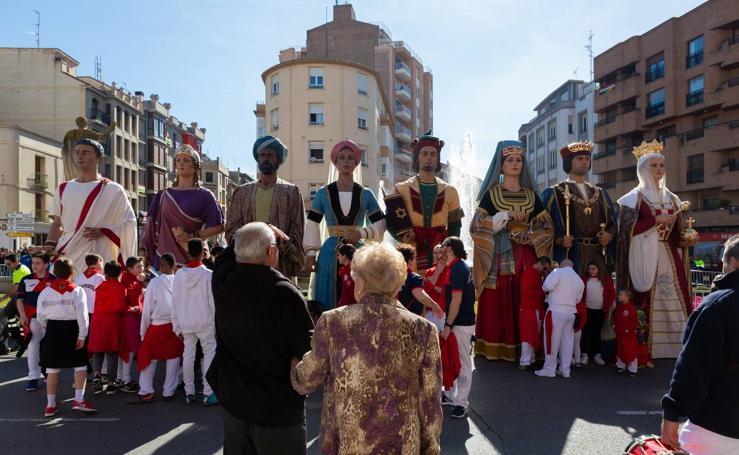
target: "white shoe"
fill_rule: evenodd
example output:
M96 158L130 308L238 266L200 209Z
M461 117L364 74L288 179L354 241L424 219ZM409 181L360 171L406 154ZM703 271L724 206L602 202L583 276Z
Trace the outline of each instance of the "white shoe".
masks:
M568 378L570 377L570 373L564 374L561 370L557 370L556 372L556 376L562 377L564 378Z
M600 354L596 354L593 360L596 365L605 365L605 362Z
M580 363L583 365L587 365L589 360L588 355L588 354L583 353L581 356Z
M541 369L542 370L537 370L533 373L536 375L540 377L544 377L553 378L557 375L545 372L545 370Z

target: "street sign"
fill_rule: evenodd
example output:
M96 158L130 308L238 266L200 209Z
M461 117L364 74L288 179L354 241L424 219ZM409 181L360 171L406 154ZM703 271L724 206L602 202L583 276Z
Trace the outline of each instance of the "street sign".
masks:
M7 213L6 218L7 218L6 229L8 231L6 235L10 237L32 237L35 230L34 221L34 213L15 212Z

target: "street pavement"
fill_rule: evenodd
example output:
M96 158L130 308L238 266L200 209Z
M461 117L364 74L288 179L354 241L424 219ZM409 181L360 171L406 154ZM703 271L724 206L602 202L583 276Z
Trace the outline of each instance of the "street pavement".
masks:
M456 421L448 416L450 409L446 407L442 440L442 454L620 454L634 436L660 432L660 400L668 384L673 364L672 360L657 361L654 369L641 369L637 379L616 375L614 368L591 365L573 373L571 378L541 378L519 370L508 362L491 362L478 358L472 384L470 418ZM222 415L220 406L206 408L185 404L183 391L179 389L176 401L133 406L126 403L129 394L92 396L90 387L86 396L101 410L95 416L79 416L70 410L73 393L70 371L63 372L58 397L61 413L54 419L43 419L45 400L44 388L32 393L25 392L26 361L0 355L0 455L76 453L135 454L222 454ZM321 393L311 395L307 401L308 454L319 454L319 434ZM158 371L158 384L162 384L163 364Z

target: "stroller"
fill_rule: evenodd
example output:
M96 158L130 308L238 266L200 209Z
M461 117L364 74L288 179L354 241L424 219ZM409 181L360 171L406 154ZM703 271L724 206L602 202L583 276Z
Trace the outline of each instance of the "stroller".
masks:
M16 350L20 347L23 337L22 329L19 323L18 314L15 302L15 299L6 299L0 302L0 356Z

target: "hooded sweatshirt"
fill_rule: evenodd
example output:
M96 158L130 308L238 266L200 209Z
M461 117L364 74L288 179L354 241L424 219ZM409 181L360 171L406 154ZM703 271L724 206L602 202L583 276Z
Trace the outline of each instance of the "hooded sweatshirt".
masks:
M187 265L176 273L173 281L172 292L172 303L171 307L173 330L175 334L191 333L215 330L215 310L211 284L212 272L200 262L190 261Z

